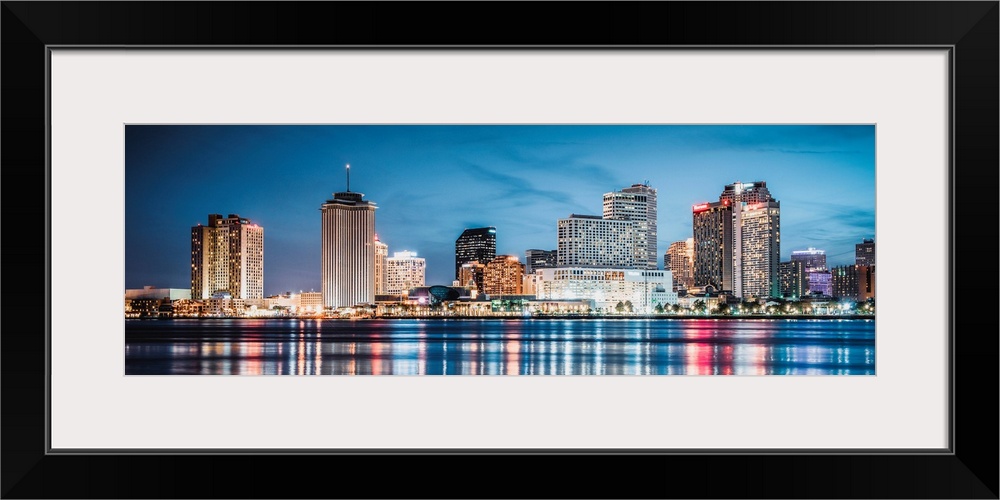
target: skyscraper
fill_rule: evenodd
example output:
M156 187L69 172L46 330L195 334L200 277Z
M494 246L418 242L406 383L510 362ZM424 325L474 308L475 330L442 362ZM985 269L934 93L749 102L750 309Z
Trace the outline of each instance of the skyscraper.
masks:
M374 235L376 203L362 199L364 194L349 191L349 165L347 191L334 193L334 198L325 202L320 208L322 216L321 280L323 302L324 306L334 308L374 302L375 288L375 254Z
M385 293L391 295L401 295L413 288L425 286L426 260L417 256L416 252L402 251L393 253L393 257L386 259L387 279L387 288Z
M805 250L797 250L791 252L791 260L803 263L806 278L805 283L806 289L808 293L819 293L823 295L832 295L833 291L830 271L828 271L825 250L810 247Z
M697 204L692 207L695 254L694 279L696 287L711 286L741 297L762 297L778 296L780 292L778 267L780 252L780 203L772 197L763 181L748 183L737 182L725 186L718 202Z
M200 225L191 228L191 299L207 299L218 293L228 293L232 298L247 299L256 299L263 298L263 228L235 214L230 214L225 218L218 214L209 214L207 227Z
M710 286L718 290L732 291L732 249L733 239L732 208L728 203L717 202L696 204L692 207L694 256L694 287Z
M657 269L657 190L650 187L646 184L636 184L618 191L606 193L603 197L603 219L625 220L633 222L633 254L634 267L642 269Z
M606 219L596 216L571 214L568 218L558 220L558 239L557 258L559 267L585 267L634 268L634 222L626 220Z
M694 238L689 238L683 241L678 241L673 243L669 246L664 258L664 269L672 272L674 292L681 288L687 289L694 287Z
M374 265L375 279L375 295L381 295L386 294L387 284L387 277L386 260L388 257L388 245L380 241L376 233L374 237L375 253L375 261Z
M465 229L456 241L455 246L455 276L458 280L462 265L468 263L475 261L485 264L492 261L496 256L496 227L483 227L481 228Z
M804 264L802 261L788 261L779 263L779 284L780 292L782 297L797 299L805 295L806 291Z

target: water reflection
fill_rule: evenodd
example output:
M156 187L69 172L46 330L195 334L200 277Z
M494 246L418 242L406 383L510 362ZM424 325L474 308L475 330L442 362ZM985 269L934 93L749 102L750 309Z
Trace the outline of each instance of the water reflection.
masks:
M875 371L875 333L873 320L785 320L763 321L699 319L679 320L401 320L339 321L305 320L130 320L126 321L125 374L276 375L768 375L873 375Z

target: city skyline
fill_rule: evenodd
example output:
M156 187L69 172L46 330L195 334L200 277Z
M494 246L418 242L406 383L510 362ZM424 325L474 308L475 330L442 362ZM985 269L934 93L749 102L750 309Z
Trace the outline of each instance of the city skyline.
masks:
M791 251L813 247L826 250L830 266L854 264L855 245L875 235L874 125L805 126L539 125L503 125L213 126L126 126L126 289L152 285L179 289L190 285L190 230L209 213L237 213L265 229L264 295L320 288L320 204L346 188L345 164L351 164L351 188L378 206L374 229L390 252L413 250L426 259L426 284L451 284L455 270L454 241L465 229L496 226L496 254L524 257L526 249L556 249L557 220L576 214L601 216L603 195L644 181L658 191L657 257L673 243L692 237L691 205L716 200L725 184L764 181L782 204L781 262L789 260Z

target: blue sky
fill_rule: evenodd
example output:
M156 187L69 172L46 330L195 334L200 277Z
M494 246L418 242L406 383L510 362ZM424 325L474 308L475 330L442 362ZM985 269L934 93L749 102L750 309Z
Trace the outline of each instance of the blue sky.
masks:
M410 250L427 259L427 284L450 284L454 274L454 241L466 227L497 226L497 253L523 256L528 248L556 249L556 221L572 213L601 215L602 194L645 181L658 190L658 261L671 242L691 237L691 204L717 200L726 183L764 181L781 206L781 258L788 261L791 251L813 247L827 250L829 265L853 264L854 244L875 236L875 127L871 125L794 126L788 125L715 126L645 125L272 125L128 125L125 134L125 287L190 287L190 227L207 222L208 213L238 214L264 226L264 295L320 288L320 205L345 187L345 164L351 164L351 188L377 204L376 231L392 252Z

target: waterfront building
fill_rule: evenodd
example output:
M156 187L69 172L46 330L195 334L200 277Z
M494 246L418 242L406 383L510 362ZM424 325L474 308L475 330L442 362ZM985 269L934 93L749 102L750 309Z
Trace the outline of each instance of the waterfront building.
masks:
M425 286L426 260L417 256L416 252L403 251L394 253L392 257L386 259L387 273L387 282L386 295L402 295L408 292L411 288Z
M191 299L207 299L220 292L229 293L232 297L242 299L257 299L263 297L263 228L247 219L231 213L226 218L219 214L209 214L207 226L199 225L191 228Z
M458 279L463 263L478 262L484 264L492 261L496 256L496 228L491 226L479 228L465 229L455 242L455 275ZM467 282L462 281L463 285Z
M382 295L387 293L388 279L387 275L386 260L388 257L388 245L380 241L377 233L374 236L375 259L374 266L375 280L374 295Z
M633 184L632 186L604 194L603 199L603 219L633 221L633 235L632 239L633 253L633 267L641 269L657 269L657 190L646 184Z
M825 250L810 247L805 250L797 250L791 252L791 260L802 262L806 275L806 288L809 293L820 293L824 295L832 295L832 287L829 272L827 265Z
M537 295L538 285L542 277L539 269L532 273L523 275L523 294L528 295Z
M778 296L780 292L778 273L780 250L780 203L772 197L764 181L747 183L737 182L725 186L718 202L697 204L692 207L694 250L694 287L702 288L711 287L716 291L726 291L743 298Z
M527 274L533 274L536 269L556 267L558 265L557 254L557 250L550 250L530 249L525 252L526 259L525 264Z
M805 273L804 262L800 261L788 261L779 263L779 285L781 297L797 299L806 294L806 277Z
M694 257L693 274L694 287L704 288L711 287L716 291L731 291L733 286L732 281L733 266L732 251L733 242L732 207L728 202L694 204L692 208Z
M613 268L558 267L539 270L535 273L541 276L536 288L536 296L538 300L593 300L597 309L606 312L616 312L617 303L631 304L633 312L643 314L652 313L657 305L676 304L678 299L677 293L673 291L671 271L661 270L644 270Z
M480 295L485 293L485 272L486 264L476 261L464 263L459 270L459 286L473 289Z
M557 259L559 267L633 268L635 263L634 258L634 222L625 220L606 219L596 216L571 214L568 218L558 219L558 238Z
M856 244L855 247L855 264L861 266L861 265L868 266L875 266L875 256L876 256L874 239L863 239L862 243Z
M322 223L321 276L323 305L328 308L346 307L373 303L375 292L375 253L374 236L376 203L364 199L364 194L350 191L348 178L347 191L334 193L333 199L327 200L321 207Z
M778 268L780 253L780 207L777 201L750 203L743 202L740 210L734 210L734 243L740 251L734 255L733 275L734 279L733 293L738 297L753 298L780 297L779 276Z
M832 296L857 301L863 301L874 297L874 266L862 265L849 265L845 266L837 266L831 269L831 278Z
M485 293L491 297L523 294L524 275L525 265L519 262L518 257L514 255L502 255L497 257L485 266L484 287Z
M683 241L678 241L671 244L664 256L664 269L671 271L673 278L673 291L677 291L681 289L689 289L694 287L694 238L689 238Z

